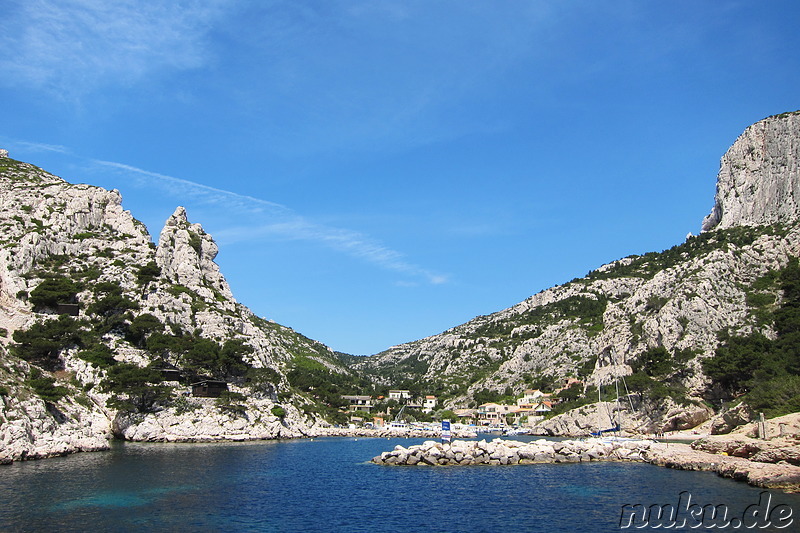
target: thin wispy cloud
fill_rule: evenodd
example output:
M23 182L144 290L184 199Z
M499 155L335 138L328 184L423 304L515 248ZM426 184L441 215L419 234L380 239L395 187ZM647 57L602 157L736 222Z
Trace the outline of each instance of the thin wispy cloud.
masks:
M423 280L434 285L446 283L448 279L446 275L439 274L409 262L402 253L392 249L365 234L355 231L312 222L286 206L258 198L135 167L121 163L92 159L92 164L123 173L141 186L157 186L171 195L181 199L191 198L195 201L226 212L236 213L239 217L246 215L250 217L248 226L232 226L215 232L215 238L227 243L254 241L270 238L308 241L320 244L385 269Z
M208 60L204 39L211 22L231 0L193 0L182 2L142 2L134 0L12 0L3 6L4 29L0 34L0 47L3 51L0 66L4 73L0 84L50 90L66 96L76 96L103 85L135 82L151 72L163 69L191 69L204 65Z
M201 202L208 204L224 205L226 207L254 214L263 214L270 213L276 216L287 217L292 216L292 210L280 204L183 179L146 170L120 163L94 159L90 160L93 164L117 170L131 176L138 182L156 183L172 195L182 198L189 197Z
M20 141L15 141L14 145L30 152L53 152L67 155L70 154L70 150L64 146L58 145Z

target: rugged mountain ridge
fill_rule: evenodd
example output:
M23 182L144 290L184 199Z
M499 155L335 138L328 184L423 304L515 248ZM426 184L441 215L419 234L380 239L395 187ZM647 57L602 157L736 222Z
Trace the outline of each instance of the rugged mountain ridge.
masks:
M358 363L359 369L379 379L387 375L393 382L416 383L446 399L447 406L462 406L477 397L517 393L534 386L555 389L563 378L580 377L589 387L609 384L615 376L631 374L640 357L654 349L665 348L677 365L668 377L690 402L677 402L667 397L640 407L645 414L635 421L641 430L652 431L691 427L712 415L708 403L718 399L702 369L702 361L712 355L719 344L721 332L740 334L758 331L774 337L771 325L762 321L763 313L780 302L780 290L762 280L800 254L800 206L796 200L800 191L800 112L772 116L748 127L721 159L715 203L712 213L703 220L703 232L664 252L627 257L603 266L581 278L543 291L516 305L488 316L481 316L437 335L394 347ZM553 433L578 432L600 425L585 406L567 422L560 416L547 423Z
M11 159L4 150L0 155L0 432L0 460L42 457L107 447L111 435L134 440L194 440L276 438L313 433L318 418L302 411L315 401L290 387L285 374L298 359L346 372L330 348L256 315L235 300L214 259L219 248L199 224L190 223L182 206L167 220L155 246L143 224L122 208L120 192L87 185L69 183L34 166ZM230 382L232 394L224 402L182 396L185 385L169 384L166 398L146 413L109 408L106 403L116 393L101 386L113 367L125 364L140 366L194 366L197 375L214 370ZM53 301L47 304L42 287L49 285L78 315L59 317ZM228 357L227 368L210 360ZM41 347L50 341L60 343L51 349ZM37 337L31 333L50 327Z

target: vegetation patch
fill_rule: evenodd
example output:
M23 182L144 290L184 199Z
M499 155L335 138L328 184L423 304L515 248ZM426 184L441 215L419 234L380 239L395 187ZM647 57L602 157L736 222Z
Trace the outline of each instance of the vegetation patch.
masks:
M680 382L684 376L686 363L699 354L694 350L676 350L671 353L664 347L656 347L648 350L641 354L631 365L634 373L624 379L630 391L639 393L642 397L654 400L661 400L669 398L679 404L687 404L686 389Z
M783 297L780 304L771 315L777 337L773 340L757 332L744 336L734 336L722 331L720 335L721 342L713 357L703 361L704 372L725 392L727 400L743 396L747 404L770 417L778 416L799 410L800 402L800 265L796 257L779 274L778 280Z
M12 353L22 359L49 371L61 369L63 364L60 358L61 351L70 347L82 347L84 343L84 337L80 329L81 323L66 315L62 315L57 319L34 324L27 330L16 330L12 337L15 342L12 346Z
M55 385L55 378L43 375L41 371L34 367L31 371L30 377L24 383L33 390L33 392L46 402L52 403L56 403L69 393L69 389L63 386Z
M568 319L575 320L597 331L602 329L602 319L609 300L603 295L584 296L580 294L547 304L539 306L504 320L487 323L477 328L468 338L476 339L483 337L495 338L511 336L514 329L528 325L541 327L554 324L561 320ZM533 330L527 335L523 334L519 340L537 337L539 330Z
M699 235L690 237L683 243L661 252L652 252L639 256L630 256L602 269L589 272L585 278L572 280L577 283L606 279L613 279L625 277L634 277L650 279L660 272L686 262L691 259L703 256L717 250L728 250L731 246L739 248L751 245L760 237L764 235L786 235L786 229L778 224L769 226L742 226L714 231L704 232Z
M107 407L129 412L140 413L153 412L157 405L166 403L170 394L169 388L161 384L162 380L160 372L152 368L144 368L130 363L120 363L108 369L107 376L101 383L101 390L111 393L112 397L107 400Z
M35 311L41 311L45 309L55 309L59 303L75 303L79 287L70 279L61 275L45 279L30 292L29 300L33 305Z
M137 283L143 286L159 278L161 274L161 270L154 261L151 261L140 267L137 272Z

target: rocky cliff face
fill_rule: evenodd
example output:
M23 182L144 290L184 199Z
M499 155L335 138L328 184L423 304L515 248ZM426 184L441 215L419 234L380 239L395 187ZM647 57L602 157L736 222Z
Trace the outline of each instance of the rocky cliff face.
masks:
M580 377L589 386L611 385L616 376L629 375L643 353L662 347L678 361L668 377L691 399L714 396L701 369L701 361L714 353L721 330L741 335L757 329L772 337L771 326L759 319L765 309L781 299L777 287L764 283L765 275L786 265L789 259L800 255L800 212L795 199L800 197L800 112L770 117L748 128L722 159L714 211L704 220L704 232L665 252L628 257L600 267L585 277L546 290L510 308L488 316L482 316L438 335L395 347L361 362L359 368L378 377L387 376L396 383L403 380L421 383L426 390L436 390L452 407L468 403L481 390L518 393L540 382L555 388L564 377ZM672 402L660 402L639 424L644 431L667 430L685 425ZM580 425L574 418L550 423L554 432ZM697 406L686 408L686 416L696 420L695 410L708 411Z
M322 368L347 373L332 350L280 325L258 317L236 301L214 260L219 249L199 224L191 224L183 207L175 209L154 246L144 226L122 208L120 192L71 184L32 165L11 159L0 149L0 462L103 448L112 435L137 440L196 440L274 438L315 433L314 398L291 389L286 376L290 368ZM714 211L703 221L704 232L666 251L619 259L567 284L547 289L512 307L453 328L441 334L393 348L355 364L358 371L393 386L409 381L457 406L486 391L518 393L538 383L553 389L566 377L580 377L589 386L605 387L653 358L654 349L664 349L674 360L663 380L674 385L670 398L644 401L625 415L642 431L681 429L702 421L710 411L698 401L714 397L700 364L719 346L718 332L775 334L764 313L780 303L781 293L770 274L800 254L798 214L800 113L772 116L748 128L722 159ZM149 365L212 373L229 381L231 393L223 401L188 397L186 385L170 381L155 408L135 413L114 403L119 393L107 386L109 375L126 364L139 368ZM554 418L541 428L548 433L580 432L601 426L599 405ZM43 293L48 284L79 316L57 318L57 302Z
M201 440L287 437L307 433L316 420L302 414L295 405L311 402L291 392L284 374L296 357L315 359L342 372L332 351L290 329L258 317L236 301L214 260L219 248L199 224L190 223L182 206L168 219L155 247L144 226L122 207L120 193L86 185L73 185L32 165L10 159L5 152L0 155L0 400L0 459L34 458L105 447L112 434L136 440ZM186 385L171 382L168 388L171 398L153 412L132 414L105 406L111 394L100 386L112 363L188 365L191 347L177 348L179 341L214 353L230 340L238 341L244 366L264 370L258 383L245 380L242 369L228 380L234 396L222 405L214 400L185 398ZM64 280L75 290L69 303L77 302L78 316L68 323L79 333L45 354L50 362L41 371L35 358L21 359L15 348L14 334L56 321L54 305L37 305L34 296L43 281ZM144 316L169 344L156 349L141 337L134 341L130 331L133 323ZM60 398L41 399L34 382L41 373L62 393ZM115 360L101 364L81 352L106 347ZM41 346L40 340L33 339L32 350Z
M702 227L704 231L727 228L744 225L768 225L776 223L794 223L800 218L800 138L800 111L778 115L761 121L747 128L722 158L718 178L715 205L710 214L704 219Z

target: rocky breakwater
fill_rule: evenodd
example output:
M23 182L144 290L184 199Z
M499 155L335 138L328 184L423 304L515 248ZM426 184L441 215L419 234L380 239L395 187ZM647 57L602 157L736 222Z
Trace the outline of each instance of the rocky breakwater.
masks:
M437 439L441 437L441 430L424 429L367 428L315 427L308 431L309 436L332 437L340 436L347 437L390 438L430 438ZM477 435L469 430L453 430L453 438L473 438Z
M641 461L644 455L655 443L647 440L610 441L602 439L573 440L557 441L542 439L530 442L495 439L489 442L485 440L475 441L454 441L448 444L430 440L407 448L399 445L393 449L373 458L371 462L388 465L501 465L547 463L570 463L594 461Z

